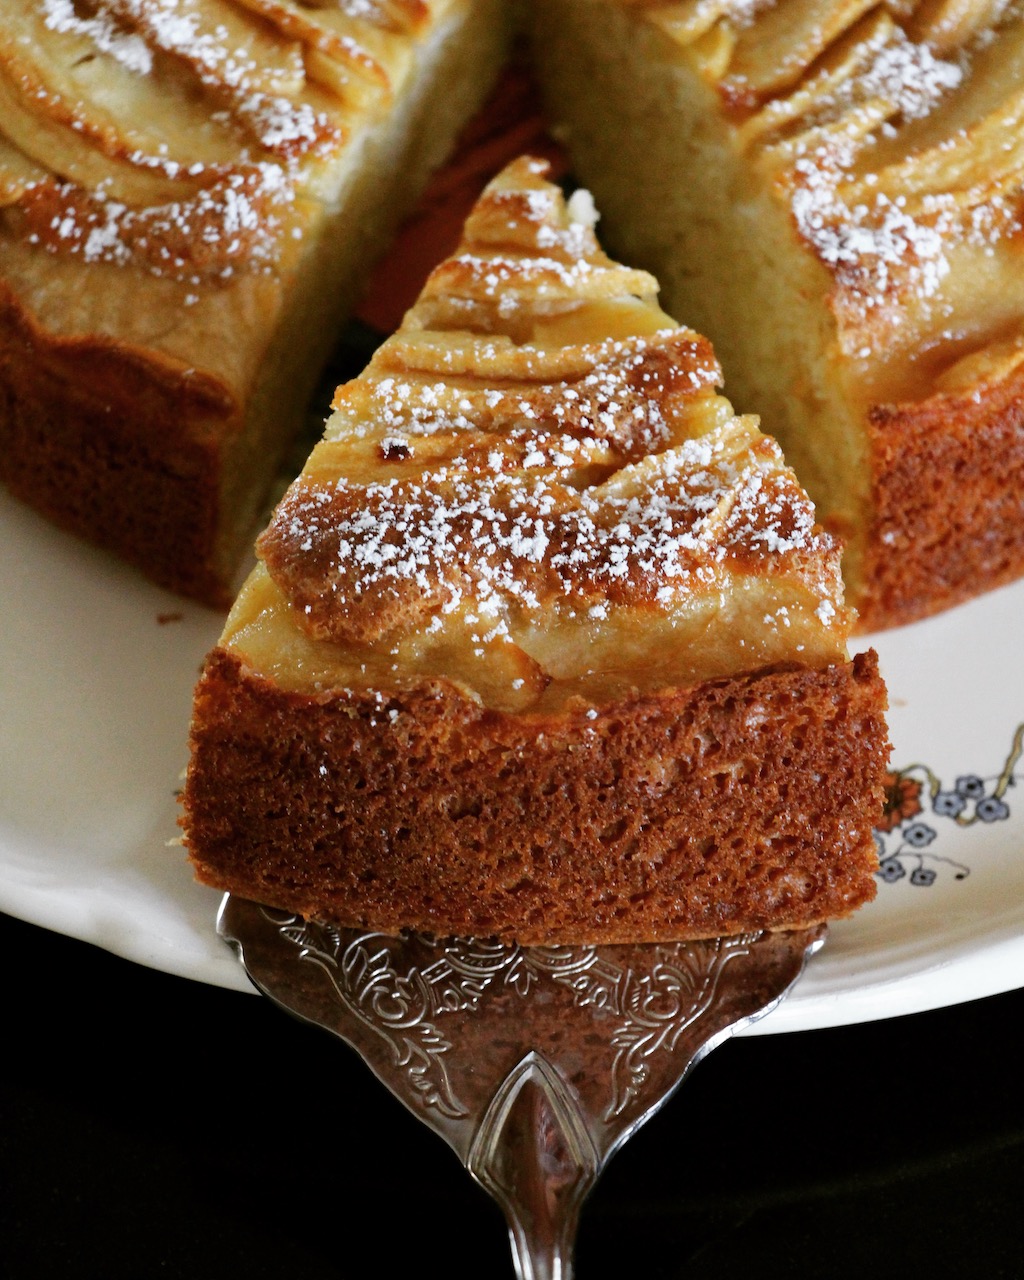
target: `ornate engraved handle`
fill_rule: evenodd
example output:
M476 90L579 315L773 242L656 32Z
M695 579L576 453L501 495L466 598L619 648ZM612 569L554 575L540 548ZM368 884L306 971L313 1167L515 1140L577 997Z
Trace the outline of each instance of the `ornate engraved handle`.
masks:
M573 1249L580 1209L613 1152L668 1099L694 1064L727 1036L767 1012L783 998L825 936L825 927L680 943L627 946L519 948L472 940L435 941L418 935L396 938L322 925L226 896L217 922L220 935L236 947L251 981L282 1008L339 1036L359 1053L374 1073L412 1112L449 1142L473 1177L501 1206L507 1219L518 1280L571 1280Z

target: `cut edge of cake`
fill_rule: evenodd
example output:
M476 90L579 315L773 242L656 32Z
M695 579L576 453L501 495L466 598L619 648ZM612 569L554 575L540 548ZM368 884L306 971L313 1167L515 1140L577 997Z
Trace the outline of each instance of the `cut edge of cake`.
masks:
M683 314L715 344L734 403L761 416L818 506L820 520L845 540L844 575L864 633L933 615L1024 574L1024 283L1018 250L1024 153L1014 140L1022 106L1015 71L1024 42L1024 24L1011 6L968 5L955 20L945 6L719 5L611 0L552 0L531 6L534 56L552 125L602 207L610 249L659 275L668 308Z

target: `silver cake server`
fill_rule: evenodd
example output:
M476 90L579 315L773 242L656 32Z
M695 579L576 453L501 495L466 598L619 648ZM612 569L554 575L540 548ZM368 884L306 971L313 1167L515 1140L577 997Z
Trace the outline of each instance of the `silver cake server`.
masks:
M419 1118L449 1143L473 1178L500 1204L509 1227L514 1273L520 1280L571 1280L573 1250L580 1208L612 1154L670 1097L693 1065L730 1035L768 1012L783 999L825 937L825 925L793 932L752 934L686 943L577 947L513 947L477 940L436 941L422 935L395 937L319 924L226 894L218 916L218 933L235 947L252 983L286 1012L336 1034L359 1054L381 1081Z

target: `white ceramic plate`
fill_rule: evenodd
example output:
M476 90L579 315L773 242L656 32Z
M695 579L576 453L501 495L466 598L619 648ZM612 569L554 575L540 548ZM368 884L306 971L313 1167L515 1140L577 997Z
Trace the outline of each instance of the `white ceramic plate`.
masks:
M176 791L186 759L191 692L202 658L219 634L221 617L150 587L111 559L54 530L0 490L0 724L0 909L18 918L94 944L149 967L238 991L252 990L214 924L220 894L195 884L176 839ZM1018 804L1014 783L1018 726L1024 725L1024 666L1019 657L1024 582L926 622L873 638L890 689L894 769L900 772L905 816L881 837L886 872L875 904L837 925L788 1000L750 1030L755 1033L821 1028L921 1011L1024 986L1024 796Z

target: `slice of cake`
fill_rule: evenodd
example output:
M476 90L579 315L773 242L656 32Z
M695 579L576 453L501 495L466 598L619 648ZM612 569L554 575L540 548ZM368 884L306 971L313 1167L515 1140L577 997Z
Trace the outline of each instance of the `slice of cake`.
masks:
M678 939L795 926L848 914L874 896L876 857L873 835L888 752L884 688L873 652L850 661L837 543L815 526L813 510L775 443L715 391L721 375L709 343L659 310L654 278L608 260L593 235L594 208L585 190L565 202L540 161L519 159L492 182L469 218L460 250L435 270L414 307L361 376L338 390L324 435L259 541L259 563L243 589L197 688L182 822L195 871L204 883L315 918L392 933L406 929L534 944Z
M343 0L322 6L275 0L43 0L4 6L0 19L0 477L13 492L65 527L112 550L167 588L225 606L284 450L303 418L312 386L372 260L491 83L505 55L507 18L503 0Z
M533 5L536 57L550 109L580 177L599 201L609 248L660 275L667 306L709 335L723 364L726 385L738 408L758 412L813 498L823 524L844 537L848 600L859 609L861 628L874 629L926 616L1024 572L1024 258L1022 254L1024 9L1000 3L842 3L832 0L543 0Z

